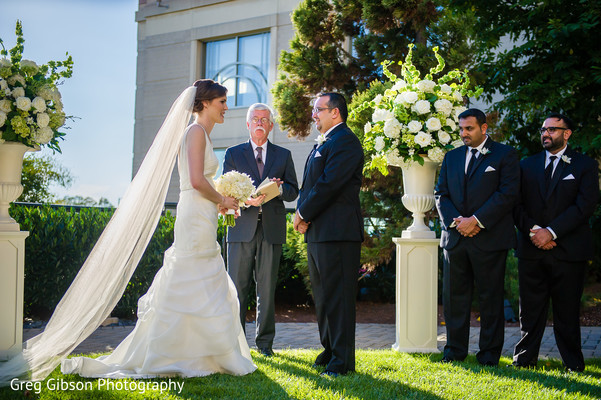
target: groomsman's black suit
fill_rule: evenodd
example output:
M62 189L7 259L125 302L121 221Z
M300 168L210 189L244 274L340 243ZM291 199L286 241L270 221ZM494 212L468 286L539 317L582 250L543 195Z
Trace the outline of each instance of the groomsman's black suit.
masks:
M444 359L449 360L463 360L468 352L470 313L474 283L478 289L481 318L480 347L477 357L480 364L497 365L504 341L503 288L506 258L508 249L515 247L516 241L512 212L519 195L519 168L517 152L512 147L495 142L488 137L484 144L485 154L479 154L469 175L465 174L466 152L470 151L470 147L464 145L447 153L443 161L436 190L436 204L442 223L441 246L444 250L443 302L445 322L447 329L447 343L444 350ZM464 237L451 225L458 216L469 217L474 215L484 228L473 237Z
M308 244L308 263L321 341L325 349L315 362L325 366L327 371L343 374L355 370L355 303L358 273L360 265L360 250L363 239L363 220L360 207L359 198L364 158L362 147L358 139L343 122L331 131L322 145L316 145L307 160L297 206L297 210L304 220L310 223L305 237Z
M592 159L567 147L563 158L558 159L548 191L545 186L546 150L521 161L522 180L521 187L521 200L514 212L518 235L517 255L519 260L520 318L522 338L515 348L514 363L523 366L536 365L541 341L546 323L550 299L553 306L553 324L556 342L565 366L576 371L584 370L579 321L579 307L582 294L586 261L593 257L592 233L588 222L596 206L599 196L598 163ZM557 236L555 240L557 246L549 250L538 249L530 240L530 230L536 225L553 230Z
M262 177L259 172L252 144L248 141L227 149L224 159L223 174L232 170L249 174L257 187L266 177L282 179L282 195L277 197L262 205L260 215L259 208L253 206L241 210L234 227L229 227L227 232L228 252L228 271L237 289L240 303L240 316L242 327L245 328L245 318L248 306L248 296L252 278L256 281L257 301L257 319L255 343L259 349L271 349L275 334L275 308L274 299L282 250L282 246L286 241L286 213L284 201L294 201L299 193L296 174L290 150L267 141L265 164Z

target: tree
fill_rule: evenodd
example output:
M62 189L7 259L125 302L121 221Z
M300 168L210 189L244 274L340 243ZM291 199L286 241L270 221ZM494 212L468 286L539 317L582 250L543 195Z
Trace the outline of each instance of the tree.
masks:
M490 101L496 91L504 98L492 106L492 111L497 112L500 120L497 131L525 155L541 150L538 129L549 112L564 112L578 124L578 129L570 139L570 144L595 157L601 156L601 102L599 98L601 91L601 47L598 42L601 32L601 0L543 0L539 1L523 0L510 1L482 0L477 2L464 0L450 0L450 5L458 10L470 10L475 17L474 39L478 47L477 68L486 78L483 85ZM508 43L510 48L504 50L503 45Z
M23 187L23 192L17 201L26 202L44 203L54 201L54 196L50 191L50 186L54 184L66 188L70 187L73 179L70 171L59 163L49 155L38 157L31 155L27 155L23 161L23 167L21 180Z
M106 198L102 197L97 201L93 198L88 196L89 197L84 197L80 195L73 196L66 196L61 199L56 201L56 204L69 205L86 206L91 207L95 206L104 207L113 207L112 203Z
M463 68L472 62L469 42L471 14L468 10L459 15L444 7L446 0L304 0L291 15L296 34L290 43L291 51L282 51L280 63L281 74L273 89L275 107L279 115L279 123L282 129L288 130L289 136L306 137L310 132L311 116L309 112L311 97L322 90L340 92L350 99L354 92L367 89L370 83L383 79L381 62L388 60L397 61L405 58L410 43L416 44L414 51L414 62L419 69L426 69L436 63L427 47L438 46L441 54L447 61L448 69ZM399 72L394 65L389 68L394 73Z
M414 64L422 71L436 65L437 61L428 47L438 46L450 69L458 68L463 69L473 62L470 39L472 18L470 11L455 12L447 7L446 0L304 0L291 15L296 33L290 44L291 50L282 52L280 60L281 74L273 89L274 105L278 113L280 127L294 137L302 138L309 135L311 122L310 102L315 93L322 91L338 91L350 99L349 110L388 88L381 82L383 77L382 62L386 60L398 61L405 59L409 44L413 43ZM378 171L364 177L361 202L366 222L366 239L362 247L362 262L369 270L389 262L393 254L394 246L391 240L410 224L409 213L400 205L401 171L394 167L385 179ZM367 114L347 121L357 136L362 137L364 123L370 118ZM394 73L399 73L398 64L388 67Z

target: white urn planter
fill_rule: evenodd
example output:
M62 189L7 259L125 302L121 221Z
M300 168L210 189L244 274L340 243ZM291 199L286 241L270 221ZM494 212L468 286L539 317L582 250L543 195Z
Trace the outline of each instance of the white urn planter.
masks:
M434 189L436 173L439 163L431 161L429 158L425 157L423 166L416 162L402 166L404 193L402 200L403 205L412 212L413 220L412 225L402 232L402 238L425 239L431 239L436 237L436 234L425 224L424 219L425 213L433 208L435 204Z
M24 154L28 151L38 151L39 147L37 148L29 147L21 143L15 142L5 142L0 145L0 232L12 232L20 230L20 226L8 213L9 204L17 199L21 194L23 190L21 183L21 177Z

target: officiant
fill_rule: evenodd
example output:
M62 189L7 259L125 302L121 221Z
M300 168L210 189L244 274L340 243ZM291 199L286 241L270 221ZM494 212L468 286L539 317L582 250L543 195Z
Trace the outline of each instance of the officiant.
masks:
M273 112L267 104L255 103L248 108L246 121L250 136L250 140L227 149L224 157L223 174L233 170L248 174L257 186L266 180L274 182L279 190L279 195L269 200L264 194L246 201L246 207L242 207L234 227L229 227L227 234L227 270L236 287L240 303L240 320L244 330L250 289L253 278L256 285L256 332L255 341L258 351L265 356L273 356L272 346L275 335L275 308L274 299L280 260L282 253L282 246L286 241L286 213L284 201L295 201L299 191L294 165L290 151L269 141L268 137L274 126Z

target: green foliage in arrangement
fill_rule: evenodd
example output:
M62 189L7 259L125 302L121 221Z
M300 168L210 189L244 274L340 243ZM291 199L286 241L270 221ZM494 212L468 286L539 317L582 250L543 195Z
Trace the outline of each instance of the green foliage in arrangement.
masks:
M0 388L0 400L30 397L42 400L67 398L71 400L120 399L144 400L151 399L246 399L250 400L277 399L362 399L366 400L395 399L415 399L434 400L457 399L475 400L488 399L572 399L591 400L601 398L601 359L586 360L586 371L581 374L566 373L560 361L553 359L541 361L537 369L521 369L505 368L512 360L503 356L499 367L484 367L478 364L474 355L469 356L464 362L453 364L437 363L441 355L431 355L398 353L391 350L367 350L357 349L356 354L356 372L333 379L318 375L322 371L311 367L319 350L276 350L274 357L262 357L254 349L250 352L259 370L244 376L233 376L225 374L214 374L206 377L194 378L104 380L83 378L75 375L61 375L59 366L45 381L39 382L39 394L34 390L14 390L9 387ZM153 384L168 386L171 381L171 390L147 389L142 394L140 389L128 390L123 387L131 385L149 387ZM54 390L48 389L62 383L68 386L66 390ZM106 388L109 381L113 388Z

